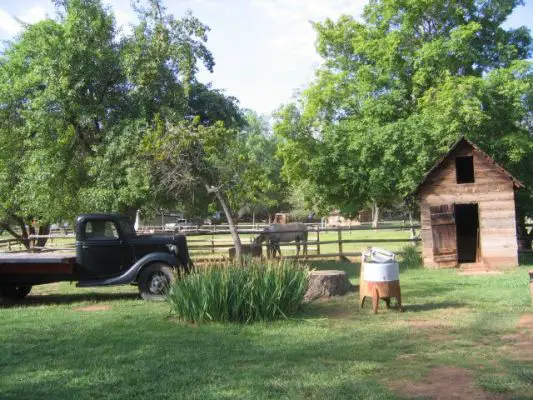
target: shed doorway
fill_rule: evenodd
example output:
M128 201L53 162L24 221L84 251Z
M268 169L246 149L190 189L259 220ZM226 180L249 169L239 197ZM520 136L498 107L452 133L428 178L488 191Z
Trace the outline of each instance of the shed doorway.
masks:
M458 263L470 263L477 262L479 247L479 224L478 203L472 204L455 204L455 220L456 222Z

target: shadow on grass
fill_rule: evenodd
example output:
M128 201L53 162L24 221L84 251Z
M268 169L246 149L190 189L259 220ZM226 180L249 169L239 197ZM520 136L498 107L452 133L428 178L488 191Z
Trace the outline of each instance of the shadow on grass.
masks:
M454 308L462 308L468 305L466 303L450 302L439 302L435 303L415 304L408 304L403 306L404 312L420 312L436 310Z
M139 294L134 292L128 293L102 293L86 292L84 293L66 294L62 295L54 294L49 295L45 294L29 295L26 299L16 301L4 299L0 300L0 309L5 308L25 307L49 305L69 304L81 302L102 302L140 299Z
M262 326L211 325L195 327L170 323L156 315L134 315L129 319L118 317L116 321L108 314L100 316L94 314L73 323L79 326L74 336L63 316L52 323L53 329L41 329L37 326L28 327L32 334L14 336L4 355L9 367L2 373L7 381L0 394L12 399L83 399L102 398L115 399L174 398L178 399L329 398L391 399L395 398L388 390L368 375L380 371L385 363L398 353L398 342L405 342L401 352L412 353L418 348L408 342L404 332L391 332L387 335L361 335L357 341L341 340L342 334L322 335L321 330L308 325L300 326L298 330L285 326L280 326L285 335L276 335L275 345L265 345L263 336L256 337ZM24 357L31 349L32 361ZM90 325L90 318L98 323ZM302 341L303 334L308 340Z

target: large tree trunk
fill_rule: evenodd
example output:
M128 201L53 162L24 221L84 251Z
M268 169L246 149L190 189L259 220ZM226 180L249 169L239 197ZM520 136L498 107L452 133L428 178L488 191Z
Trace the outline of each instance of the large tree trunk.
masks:
M377 202L375 201L373 201L372 208L372 227L374 228L378 228L379 222L379 206Z
M50 224L48 223L44 223L41 225L39 225L38 235L41 236L46 236L50 234ZM45 246L47 242L48 238L44 237L45 238L38 238L35 243L35 246L40 248Z
M31 233L32 228L31 221L30 221L28 225L28 229L26 229L26 225L23 219L19 217L16 217L16 220L20 228L21 232L19 239L26 248L26 249L30 249L31 247L29 236Z
M132 206L127 208L122 211L122 215L126 216L132 223L135 222L138 209L134 206Z
M414 228L413 225L412 211L409 209L408 210L408 217L410 229L410 239L413 240L416 238L416 233ZM417 243L413 241L412 244L414 245Z
M17 219L16 217L17 225L18 223L21 230L21 234L20 234L16 232L8 221L0 221L0 227L6 231L14 238L19 241L28 249L30 248L30 244L28 239L28 235L25 226L24 221L20 225L18 217Z
M35 230L35 226L33 224L33 220L30 216L26 221L22 218L14 215L9 219L16 224L20 230L20 234L18 233L12 228L10 223L6 221L0 221L0 227L1 227L17 240L22 243L27 250L33 249L39 251L41 247L43 247L47 244L48 237L42 238L35 238L31 239L30 237L34 235L43 236L49 235L50 231L50 223L43 223L39 225L38 231Z
M235 258L241 263L242 257L242 244L238 233L230 210L220 190L220 188L216 188L205 183L206 190L210 193L214 193L222 208L224 212L227 219L231 236L234 243L235 249Z

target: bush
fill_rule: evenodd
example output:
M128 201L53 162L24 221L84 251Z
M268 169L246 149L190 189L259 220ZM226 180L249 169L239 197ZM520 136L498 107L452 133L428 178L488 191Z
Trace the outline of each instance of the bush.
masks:
M409 245L402 248L403 255L402 260L400 263L400 268L403 270L419 268L423 266L423 261L419 245Z
M175 282L169 292L168 299L170 303L172 312L181 320L198 323L212 321L249 323L247 322L273 320L286 317L298 310L308 286L308 267L287 261L263 261L247 260L246 265L242 266L233 265L208 267Z

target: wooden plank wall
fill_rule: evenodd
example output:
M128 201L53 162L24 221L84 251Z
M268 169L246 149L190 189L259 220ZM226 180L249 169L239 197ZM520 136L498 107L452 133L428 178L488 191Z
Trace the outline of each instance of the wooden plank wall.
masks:
M465 143L454 150L428 179L420 190L421 218L421 236L423 243L423 254L424 262L427 267L447 267L451 265L441 265L433 261L433 243L429 208L435 205L477 203L479 207L480 239L481 254L480 261L489 268L493 268L518 265L518 256L516 234L515 203L513 181L481 153ZM456 180L455 161L455 156L468 156L473 154L474 160L474 183L457 184Z

